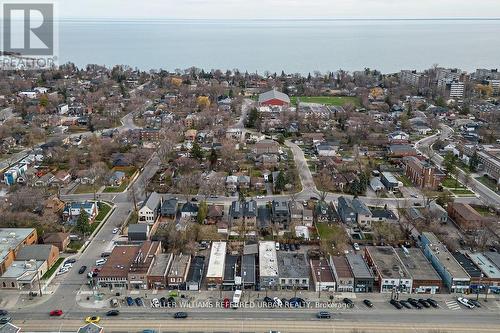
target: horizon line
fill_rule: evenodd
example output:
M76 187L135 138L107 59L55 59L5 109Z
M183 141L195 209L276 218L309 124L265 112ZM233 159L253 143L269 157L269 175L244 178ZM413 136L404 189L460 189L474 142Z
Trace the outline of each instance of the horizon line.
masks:
M349 17L343 18L154 18L132 17L122 17L124 18L116 17L59 17L54 20L66 21L77 20L100 21L104 20L119 21L212 21L216 20L223 21L326 21L324 22L331 21L495 21L500 20L500 17L439 17L433 18L429 17L415 18L406 18L402 17L398 18L347 18Z

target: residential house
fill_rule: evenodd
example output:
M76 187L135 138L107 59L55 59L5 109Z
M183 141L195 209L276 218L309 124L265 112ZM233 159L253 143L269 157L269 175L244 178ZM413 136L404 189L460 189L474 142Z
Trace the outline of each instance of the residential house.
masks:
M195 203L191 202L185 202L181 208L181 218L186 219L190 219L195 218L198 214L198 207Z
M265 139L258 142L254 145L253 151L256 155L269 154L278 154L280 149L279 143L273 140L267 139Z
M144 202L142 206L138 212L139 223L146 223L152 225L155 223L158 217L162 203L162 198L157 192L152 192Z
M273 224L278 225L280 230L288 230L290 221L290 214L288 205L288 201L285 199L276 199L272 201L271 210L271 220Z
M73 202L66 205L63 211L63 220L70 223L75 223L79 217L82 210L83 210L87 213L89 224L93 223L98 214L98 206L96 202L87 201L85 202Z
M352 201L344 196L340 196L338 199L337 208L339 216L343 223L348 224L354 224L356 221L356 212L353 206L352 205Z
M119 186L124 182L126 178L126 174L124 172L120 171L114 171L110 177L108 181L108 185L111 186Z
M45 244L49 244L55 246L61 252L62 252L66 249L70 242L69 233L59 232L55 232L53 233L47 233L43 235L43 243Z
M178 202L177 198L169 198L171 199L164 200L161 206L161 208L160 213L162 217L175 218L175 217L177 213L177 208Z
M381 175L381 181L387 189L387 190L392 191L399 188L399 182L395 176L390 172L382 172Z
M216 224L222 221L224 216L224 205L220 205L212 204L208 206L208 209L206 217L206 224Z

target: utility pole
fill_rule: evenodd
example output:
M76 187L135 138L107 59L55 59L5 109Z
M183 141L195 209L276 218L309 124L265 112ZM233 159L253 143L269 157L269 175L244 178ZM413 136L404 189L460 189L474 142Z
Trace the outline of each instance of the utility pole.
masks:
M319 283L318 286L318 297L320 300L321 296L321 265L320 267L320 271L317 272Z
M476 292L476 301L478 301L479 297L479 288L480 290L482 280L483 274L481 273L478 286L477 285Z

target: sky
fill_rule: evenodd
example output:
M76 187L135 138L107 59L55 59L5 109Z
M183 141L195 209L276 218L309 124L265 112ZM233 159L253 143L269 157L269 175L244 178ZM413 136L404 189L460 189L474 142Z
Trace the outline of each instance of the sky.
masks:
M165 19L320 19L353 18L357 19L374 18L500 18L500 0L52 0L58 4L59 18L77 18L146 19L150 18Z

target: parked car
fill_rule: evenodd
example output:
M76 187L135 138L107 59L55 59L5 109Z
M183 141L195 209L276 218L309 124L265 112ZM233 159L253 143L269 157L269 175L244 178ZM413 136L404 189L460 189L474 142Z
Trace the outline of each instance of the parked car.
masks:
M408 309L412 309L412 307L409 303L409 302L405 300L401 300L399 301L402 306Z
M8 312L7 310L0 310L0 316L5 316L9 313Z
M112 232L113 234L117 234L119 230L119 228L114 228Z
M414 307L418 309L422 309L423 308L421 304L415 299L411 298L408 298L408 302Z
M468 301L474 305L476 307L481 307L481 306L480 302L474 299L469 299Z
M100 322L100 317L98 316L89 316L85 318L85 322L88 323L94 323L96 324Z
M432 307L437 308L439 307L437 302L434 300L430 298L429 298L425 300L427 300L427 301Z
M175 298L171 296L167 299L167 306L170 307L175 307L176 303Z
M419 299L418 301L422 306L426 308L430 308L431 306L427 301L423 299Z
M126 297L126 301L128 305L129 306L133 306L134 304L134 300L133 298L129 296L130 297Z
M144 303L141 298L137 297L138 298L134 298L136 299L134 300L137 306L144 306Z
M106 311L106 316L118 316L119 314L119 310L111 310L107 312Z
M274 304L274 302L272 298L267 296L265 298L264 296L263 302L268 306L273 306Z
M366 299L364 300L363 301L363 302L366 306L371 308L372 306L373 308L373 304L370 300Z
M174 314L174 318L179 319L183 319L188 317L188 314L185 312L177 312Z
M81 266L78 272L80 274L82 274L86 271L87 267L88 266L83 265L85 266Z
M161 307L165 307L167 304L167 299L165 297L161 297L159 300L160 304Z
M297 297L294 297L290 299L289 302L290 307L303 307L305 305L305 301L301 298Z
M467 307L471 309L475 308L475 305L470 302L467 298L462 297L458 297L457 300L458 302Z
M158 307L160 307L160 303L158 299L157 298L153 298L151 301L151 306L155 308Z
M348 298L344 298L343 301L347 306L347 307L351 308L354 307L354 304L352 300Z
M354 243L353 246L354 250L359 251L360 251L360 247L358 243Z
M10 322L11 320L11 318L9 317L1 317L0 320L0 324L6 324Z
M59 309L55 310L50 311L49 315L52 316L61 316L63 313L63 311Z
M396 300L392 299L390 300L390 304L391 304L398 309L402 309L403 306Z
M68 264L72 264L76 262L76 259L72 258L68 259L65 261L65 264L70 263Z
M318 319L330 319L331 317L331 313L326 311L320 311L322 312L318 312L316 316L317 316Z
M290 251L295 251L296 250L296 246L294 244L290 244Z

